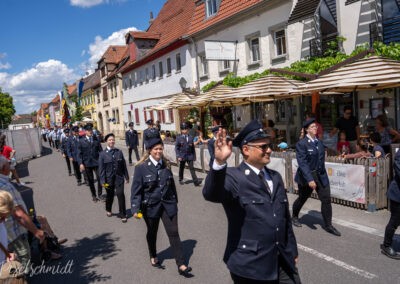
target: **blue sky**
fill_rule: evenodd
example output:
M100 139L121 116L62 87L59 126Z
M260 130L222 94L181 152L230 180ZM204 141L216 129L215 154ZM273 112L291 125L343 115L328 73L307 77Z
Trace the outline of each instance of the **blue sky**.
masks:
M0 0L0 15L0 86L4 92L8 92L13 97L17 113L29 113L40 108L40 103L50 101L62 87L63 82L72 83L84 75L86 71L94 69L98 60L109 45L115 44L124 45L124 35L129 30L147 30L151 10L156 17L166 0Z

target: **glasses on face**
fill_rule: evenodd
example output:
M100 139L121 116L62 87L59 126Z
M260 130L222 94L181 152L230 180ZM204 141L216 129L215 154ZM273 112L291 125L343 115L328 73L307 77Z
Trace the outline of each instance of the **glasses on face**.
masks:
M247 146L252 147L258 148L259 149L263 151L266 151L268 149L272 149L272 147L273 147L271 143L265 143L267 144L257 145L247 144Z

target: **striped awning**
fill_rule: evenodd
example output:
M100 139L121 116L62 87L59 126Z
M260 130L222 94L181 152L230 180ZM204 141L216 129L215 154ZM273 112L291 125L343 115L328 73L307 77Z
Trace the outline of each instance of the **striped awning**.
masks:
M284 77L271 74L261 78L248 83L234 90L230 93L226 95L221 96L221 99L226 98L245 99L249 102L253 102L272 101L279 98L285 98L292 97L296 96L292 94L296 88L305 85L302 81L295 80Z
M372 57L361 59L357 61L339 68L336 70L329 73L298 87L294 93L306 93L318 91L321 92L331 91L342 92L349 92L362 89L380 89L398 87L400 86L400 61L390 59L378 56L372 56Z
M151 107L149 107L146 109L153 110L164 110L168 109L175 108L180 104L184 102L187 102L193 100L194 96L192 96L186 93L178 93L163 101L159 104Z

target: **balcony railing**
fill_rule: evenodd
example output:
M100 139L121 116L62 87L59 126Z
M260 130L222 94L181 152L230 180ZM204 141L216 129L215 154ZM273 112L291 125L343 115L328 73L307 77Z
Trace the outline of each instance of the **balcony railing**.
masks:
M323 37L321 38L317 38L310 40L310 57L321 57L325 55L325 54L328 50L337 51L339 50L339 43L337 39L338 34L334 33ZM330 44L334 42L336 42L336 44Z
M383 41L386 45L387 44L391 42L400 42L400 15L399 15L382 21L383 33Z

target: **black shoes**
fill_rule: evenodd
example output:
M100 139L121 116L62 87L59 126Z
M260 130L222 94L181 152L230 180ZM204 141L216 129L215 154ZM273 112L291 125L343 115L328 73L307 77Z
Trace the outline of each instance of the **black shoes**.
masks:
M196 181L194 181L194 185L196 186L200 186L202 182L198 180Z
M186 278L190 278L194 276L194 275L190 273L192 270L192 268L188 266L188 267L185 268L187 269L182 270L178 268L178 273L182 276Z
M78 186L81 186L82 184L81 180L80 182L79 180L77 183Z
M158 259L155 263L152 263L151 261L151 265L156 268L161 269L165 269L165 266L162 265Z
M329 227L328 225L325 229L327 232L336 236L341 236L341 233L335 228L331 225Z
M93 196L92 199L93 202L96 203L97 203L98 200L96 196Z
M103 202L107 201L106 200L106 199L103 195L99 195L98 200L102 201Z
M292 225L298 227L302 227L302 225L299 220L298 217L293 216L292 219Z
M381 250L382 254L383 254L393 259L400 260L400 253L395 251L391 246L387 247L382 244L381 245Z
M179 184L182 185L184 185L184 181L183 180L179 180Z

